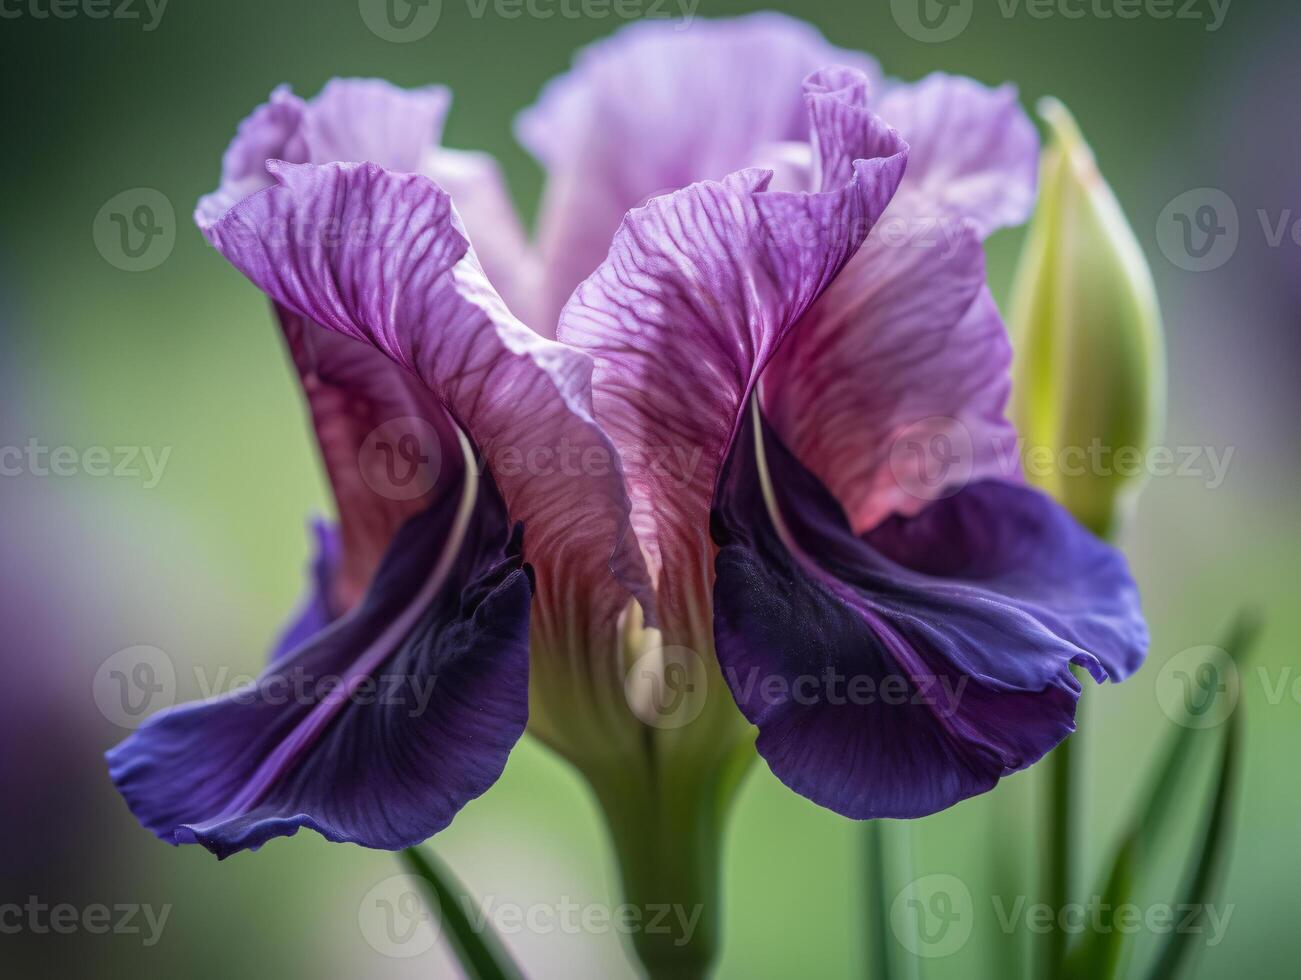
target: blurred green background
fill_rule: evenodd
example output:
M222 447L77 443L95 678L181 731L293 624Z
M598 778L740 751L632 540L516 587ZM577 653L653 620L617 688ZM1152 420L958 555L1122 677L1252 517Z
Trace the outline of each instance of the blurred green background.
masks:
M263 298L205 244L188 219L194 200L216 184L221 153L240 119L281 81L310 96L332 75L381 75L403 85L446 82L456 95L444 143L490 151L501 160L523 213L533 214L542 175L510 135L510 120L584 43L613 31L619 18L473 16L466 0L444 0L437 28L415 43L388 43L365 27L356 0L170 0L152 31L140 20L36 17L48 0L6 0L0 31L6 152L0 155L0 445L172 447L161 482L86 476L1 478L3 590L3 864L0 901L172 905L160 942L145 948L140 935L0 933L0 967L11 976L40 972L201 976L455 976L442 947L407 961L376 954L357 925L366 891L398 869L392 856L301 835L219 863L199 848L168 848L136 825L106 779L101 753L125 734L96 711L91 680L108 655L137 643L161 647L177 665L178 698L199 697L195 665L252 673L301 589L309 514L329 506L297 391ZM1087 768L1086 881L1094 881L1159 740L1172 729L1154 694L1161 665L1183 649L1212 642L1244 602L1264 609L1267 631L1241 686L1249 750L1232 867L1222 904L1234 907L1222 944L1198 951L1198 977L1290 974L1301 951L1293 921L1298 879L1296 751L1301 721L1294 679L1301 629L1297 436L1301 244L1287 234L1275 245L1265 227L1301 219L1297 49L1301 20L1295 5L1235 0L1217 31L1204 19L1032 16L1026 8L977 0L968 29L947 43L923 44L899 29L887 2L771 3L816 24L837 44L873 52L890 74L912 79L936 68L1019 85L1026 105L1051 92L1074 109L1153 266L1167 321L1171 399L1166 445L1233 447L1227 479L1216 488L1193 476L1154 479L1126 539L1155 636L1149 664L1125 686L1090 691L1082 722ZM744 788L727 843L724 978L867 975L860 828L788 792L759 764ZM526 739L497 787L459 816L435 845L478 895L514 903L614 902L612 859L593 805L573 773ZM927 977L973 977L1002 936L987 895L1035 894L1034 820L1044 793L1035 771L911 828L915 874L955 874L976 897L976 932L961 954L928 962ZM1166 260L1155 237L1159 213L1178 194L1205 186L1225 190L1242 218L1238 252L1217 270L1191 273ZM137 186L158 189L177 211L176 247L159 267L132 274L105 262L91 238L94 217L113 195ZM522 932L504 937L534 977L630 977L617 936ZM1003 298L1020 241L1020 231L990 242L991 277ZM1168 883L1199 815L1200 788L1184 804L1187 835L1169 842ZM724 16L756 8L733 0L702 0L696 16Z

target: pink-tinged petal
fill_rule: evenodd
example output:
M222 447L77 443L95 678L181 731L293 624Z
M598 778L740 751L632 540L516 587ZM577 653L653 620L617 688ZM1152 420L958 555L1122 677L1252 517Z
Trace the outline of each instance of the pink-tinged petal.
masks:
M406 91L380 79L332 79L315 98L305 102L282 85L240 125L223 158L222 179L218 190L201 199L195 213L196 222L206 236L208 229L239 201L274 184L266 164L273 159L292 163L373 162L390 169L413 173L419 169L427 153L437 148L451 93L440 85Z
M335 333L280 305L276 310L290 355L300 377L325 470L333 491L339 517L339 553L329 592L330 605L341 615L362 597L380 560L402 523L428 507L434 499L458 492L460 451L455 430L440 402L417 377L365 342Z
M536 104L519 116L516 135L548 171L539 222L539 236L546 278L542 317L550 327L573 289L601 263L624 214L649 198L701 180L717 179L755 162L758 148L775 141L808 139L808 119L799 88L806 75L827 65L844 64L858 68L874 80L879 70L867 56L833 47L812 27L779 14L764 13L728 20L696 20L686 29L679 23L640 21L579 52L570 71L547 84Z
M709 573L708 512L717 477L748 394L787 332L850 258L888 202L902 174L907 150L895 133L863 108L863 77L835 71L809 78L806 98L817 136L824 191L809 193L765 192L768 174L749 170L656 198L627 215L607 259L578 289L562 314L559 338L593 355L596 416L622 454L633 506L633 524L656 579L666 630L707 592Z
M925 198L928 207L913 206L948 224L970 223L983 237L1000 228L1024 223L1034 206L1039 144L1035 128L1019 104L1016 88L1008 84L993 89L971 79L935 73L915 83L893 87L876 107L881 116L899 131L910 146L909 168L899 194L901 200L916 194Z
M234 207L210 232L214 244L231 262L282 306L341 336L368 343L420 379L476 444L502 491L512 520L525 524L525 555L538 571L538 610L543 635L568 629L566 611L578 603L591 612L592 629L607 633L628 599L609 574L611 560L630 578L638 578L637 542L626 533L628 504L615 451L592 418L590 357L541 337L513 316L488 283L445 192L423 176L393 174L373 165L270 165L279 184Z
M260 106L240 123L236 135L223 155L221 181L217 190L201 198L196 208L195 221L203 233L234 205L254 193L272 185L272 180L266 169L266 160L283 159L292 162L305 162L307 158L301 143L296 138L306 108L304 103L284 85L273 91L268 102Z
M855 257L809 311L763 376L763 405L780 437L841 503L857 532L871 527L891 513L913 514L968 482L988 478L1017 479L1016 433L1003 414L1009 396L1010 347L1003 324L986 286L983 250L973 228L956 225L947 239L925 215L913 215L898 197Z
M413 172L418 170L427 151L439 144L444 120L451 101L450 92L443 85L404 90L381 79L333 79L312 99L304 116L300 136L307 153L306 162L317 163L342 162L372 162L390 170Z
M523 229L497 161L488 153L442 148L428 153L420 171L450 194L457 212L465 224L469 239L489 280L516 316L536 329L540 327L537 313L540 276L537 259Z

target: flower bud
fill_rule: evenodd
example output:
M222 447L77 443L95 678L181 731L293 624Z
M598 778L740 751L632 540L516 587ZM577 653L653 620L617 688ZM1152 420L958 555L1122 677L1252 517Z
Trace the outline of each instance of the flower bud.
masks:
M1017 271L1009 319L1015 353L1013 415L1026 445L1023 454L1027 479L1051 494L1099 536L1113 534L1141 485L1149 446L1159 430L1164 409L1164 362L1160 314L1150 269L1134 234L1070 112L1056 99L1043 99L1038 108L1051 133L1041 161L1039 200Z

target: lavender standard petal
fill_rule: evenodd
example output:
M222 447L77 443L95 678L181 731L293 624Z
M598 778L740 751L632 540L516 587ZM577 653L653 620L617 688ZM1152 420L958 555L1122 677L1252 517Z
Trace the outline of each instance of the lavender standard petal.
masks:
M762 13L727 20L695 20L687 31L675 22L637 21L578 53L571 71L549 82L534 105L520 115L515 129L520 140L548 171L538 224L545 295L538 328L553 330L560 310L575 287L601 263L625 213L653 196L754 165L759 147L775 141L808 139L809 121L799 85L808 74L829 65L852 65L874 84L880 73L870 57L831 46L813 27L780 14Z

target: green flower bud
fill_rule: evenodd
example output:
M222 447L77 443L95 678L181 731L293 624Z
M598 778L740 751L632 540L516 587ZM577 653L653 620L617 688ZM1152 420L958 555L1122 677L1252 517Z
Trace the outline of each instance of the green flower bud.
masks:
M1015 279L1009 321L1015 352L1013 414L1025 444L1024 459L1027 478L1067 507L1081 522L1100 535L1113 535L1141 485L1148 450L1160 429L1165 399L1163 346L1160 314L1151 272L1135 236L1070 112L1056 99L1044 99L1038 108L1051 133L1041 161L1040 196Z

